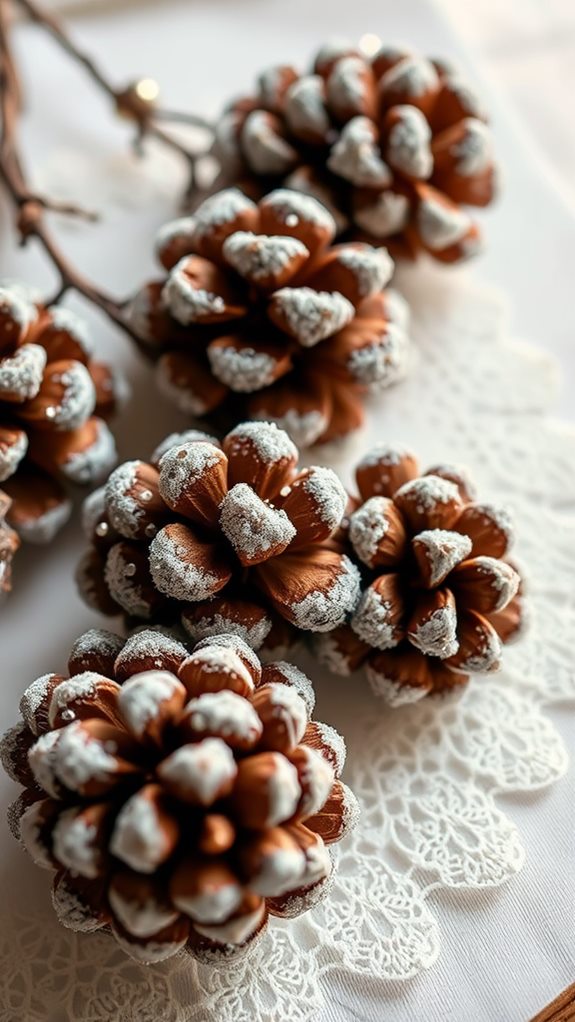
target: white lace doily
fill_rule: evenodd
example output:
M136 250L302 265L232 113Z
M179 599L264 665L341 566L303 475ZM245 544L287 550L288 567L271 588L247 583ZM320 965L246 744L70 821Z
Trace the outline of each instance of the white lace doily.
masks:
M440 952L440 931L433 907L437 888L483 888L507 883L521 867L525 856L519 832L498 803L498 794L533 791L550 784L565 772L567 761L562 741L544 712L546 704L575 697L571 652L575 638L575 472L575 430L549 419L545 410L553 395L555 368L543 351L507 336L504 302L493 290L470 283L470 274L418 268L404 272L400 284L413 306L414 365L409 380L372 401L367 427L343 448L316 453L317 460L328 461L350 481L350 468L366 448L379 439L404 442L420 455L421 463L460 462L472 469L481 498L511 506L517 525L516 554L527 574L532 623L522 642L507 648L501 674L475 678L458 701L427 700L390 712L370 694L365 680L329 677L308 658L299 659L315 680L318 696L317 717L333 724L347 736L348 760L344 777L362 802L362 821L341 848L338 875L328 900L297 921L276 921L251 957L218 971L184 958L146 969L133 963L104 935L76 935L60 929L47 910L11 918L0 952L3 974L10 977L0 995L0 1020L42 1022L47 1018L77 1022L301 1022L319 1017L333 972L361 974L375 984L412 977L433 964Z

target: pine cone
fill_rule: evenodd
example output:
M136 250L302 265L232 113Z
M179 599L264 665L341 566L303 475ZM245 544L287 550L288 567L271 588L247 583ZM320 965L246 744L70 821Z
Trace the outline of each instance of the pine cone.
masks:
M298 471L298 450L288 436L273 423L253 422L237 426L224 438L221 448L215 440L194 432L170 438L153 455L152 462L131 461L115 469L104 488L86 501L85 526L93 545L79 566L78 581L85 601L104 613L125 612L130 618L154 621L181 619L184 629L196 640L223 630L236 632L257 649L270 634L275 616L303 631L324 631L337 627L354 608L359 596L359 574L347 556L322 545L340 527L348 497L332 470L316 466Z
M109 367L92 359L91 346L85 325L74 313L58 306L47 309L34 302L25 288L18 284L2 284L0 288L0 481L13 502L7 518L25 540L48 543L70 515L71 504L62 483L93 485L109 471L116 459L115 443L109 429L101 417L111 414L115 406L117 381Z
M20 543L18 535L6 522L6 517L11 505L11 499L0 489L0 595L9 592L11 588L12 560L19 547Z
M326 893L332 865L326 846L341 838L356 816L356 800L338 779L346 755L343 740L329 727L309 720L315 703L311 683L296 667L280 661L263 667L254 653L239 637L225 634L200 643L191 653L176 639L143 630L125 642L111 633L92 631L76 642L69 663L70 678L47 673L32 684L21 699L22 722L5 736L2 759L7 772L26 787L8 815L13 829L37 864L54 870L53 903L61 922L73 930L92 931L109 926L118 943L137 961L157 962L184 948L203 959L231 957L263 933L269 915L292 917L308 909Z
M169 277L146 285L135 298L132 309L132 324L158 360L159 386L179 409L195 416L213 416L218 409L229 426L244 418L269 419L288 430L300 446L340 438L363 422L362 403L367 389L388 386L403 374L406 359L405 304L399 296L382 291L394 266L385 251L362 243L330 247L336 229L332 216L313 198L285 190L274 191L257 205L234 188L207 199L192 216L168 225L159 237L158 253Z
M387 244L394 255L413 258L423 251L443 262L455 262L476 252L480 241L479 228L463 206L487 206L495 196L496 180L491 133L478 100L450 66L386 45L371 59L350 45L327 45L317 53L311 74L301 75L290 65L272 67L260 76L256 95L234 101L224 113L216 129L215 153L221 163L223 176L253 192L265 193L280 183L318 197L331 210L340 232L349 238Z
M356 478L361 496L350 516L347 535L340 534L340 549L347 549L363 567L365 586L351 623L316 641L321 659L337 673L347 674L363 665L374 691L393 705L415 701L429 694L444 693L464 684L472 673L495 671L499 667L502 645L518 635L523 617L519 574L506 558L513 537L509 514L489 504L477 503L469 481L457 468L439 465L420 477L416 458L402 449L379 445L357 467Z

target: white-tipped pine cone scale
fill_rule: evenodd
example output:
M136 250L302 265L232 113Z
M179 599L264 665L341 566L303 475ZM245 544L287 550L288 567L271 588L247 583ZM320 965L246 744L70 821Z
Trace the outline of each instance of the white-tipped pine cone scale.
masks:
M42 306L27 286L11 283L0 283L0 481L12 504L5 510L7 522L12 525L23 539L33 542L49 542L69 517L72 507L66 488L70 485L94 485L109 472L116 460L115 441L105 421L114 411L121 393L120 383L111 367L95 359L91 340L84 322L69 310L56 305L49 308Z
M138 962L159 962L182 950L207 961L225 960L252 947L263 935L270 916L289 917L301 914L327 894L333 867L327 846L340 840L356 820L358 804L339 778L345 759L344 741L330 728L311 720L314 700L311 683L297 668L283 661L262 666L254 653L237 635L220 634L190 650L179 640L157 631L141 631L126 641L109 632L92 630L76 641L69 660L69 678L47 673L32 684L21 699L21 722L5 736L2 747L3 767L25 788L9 812L12 829L37 864L54 872L53 905L62 924L76 931L109 930L123 949Z
M191 637L198 640L225 630L236 632L255 648L285 646L294 628L304 631L328 631L343 624L356 607L360 592L360 573L347 554L329 545L346 514L347 494L333 470L320 466L298 469L298 451L290 437L273 423L255 421L238 425L220 443L202 433L189 432L169 439L149 462L131 461L114 470L105 487L86 500L84 520L91 546L78 568L78 582L84 599L100 611L148 621L179 621Z
M423 253L446 264L459 261L475 253L482 242L478 226L466 208L490 205L497 191L497 174L491 133L481 104L455 69L443 61L431 60L406 49L384 45L371 58L351 43L326 44L317 54L307 75L286 64L274 67L260 74L254 94L231 101L217 124L214 150L226 179L253 194L263 195L281 185L318 198L333 215L340 237L388 247L394 256L412 259Z
M362 595L348 623L313 641L322 661L337 673L348 674L363 666L374 691L393 705L411 702L430 694L445 694L459 688L473 675L498 670L504 644L519 636L523 615L521 576L507 558L514 537L510 517L505 510L477 501L468 477L458 469L449 465L436 466L421 476L416 458L406 450L380 444L360 462L355 473L360 496L353 501L353 509L337 548L346 551L362 572Z
M245 418L268 420L287 430L300 447L343 437L363 421L362 403L368 390L394 384L405 372L407 357L406 306L399 296L385 290L394 266L385 249L362 243L331 245L337 230L333 217L317 199L286 189L275 190L257 204L237 189L228 189L205 200L193 215L166 226L159 235L157 250L168 277L147 284L135 297L131 309L132 324L156 360L160 388L180 410L193 415L231 424Z

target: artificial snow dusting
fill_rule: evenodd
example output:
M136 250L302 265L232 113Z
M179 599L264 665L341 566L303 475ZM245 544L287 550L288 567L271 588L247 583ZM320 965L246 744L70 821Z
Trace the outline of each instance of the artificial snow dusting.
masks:
M217 378L238 393L248 393L256 391L270 385L274 380L276 373L276 360L271 354L257 350L249 345L243 346L236 346L231 338L227 345L212 344L208 346L207 353L212 371Z
M400 117L392 126L388 133L386 145L386 155L389 162L399 171L411 177L422 179L427 179L431 174L433 166L433 158L430 147L431 137L431 132L428 121L418 108L402 105L394 108L394 113Z
M220 507L220 526L236 552L245 563L263 560L284 550L296 535L296 530L285 511L276 508L265 502L245 483L237 483L225 496Z
M226 260L240 275L257 284L271 281L298 267L310 254L306 246L298 239L286 236L274 236L256 235L251 232L238 231L227 238L223 246L223 255Z
M274 190L262 200L261 205L262 210L269 209L273 210L277 218L290 228L308 224L321 228L330 238L334 236L336 229L335 223L329 211L318 201L314 197L282 188Z
M149 549L149 564L152 577L156 587L160 592L180 601L196 601L208 598L221 588L222 578L191 557L196 558L197 550L191 550L179 537L175 537L164 527L153 539Z
M340 330L354 318L355 310L351 302L338 292L317 291L308 287L300 287L296 288L286 287L275 292L272 299L272 307L280 313L281 320L285 322L289 333L296 338L303 347L311 347Z
M47 359L45 350L37 344L25 344L10 355L5 355L0 361L0 399L5 395L13 395L19 403L33 398L38 394L42 381Z
M396 626L396 615L390 601L382 597L376 589L370 586L362 595L357 608L351 620L351 625L356 634L368 645L380 650L385 650L395 647L398 643L399 639Z
M184 256L172 269L162 291L162 297L174 318L184 326L194 323L201 322L207 318L224 313L226 309L226 304L223 297L205 288L198 286L188 273L189 263L189 256Z
M384 93L395 92L403 93L409 97L418 98L429 92L436 91L439 87L439 80L437 72L431 62L422 57L408 56L401 60L386 72L381 81L381 88Z
M349 537L357 555L366 565L371 566L380 544L390 529L390 524L387 515L391 502L386 498L375 496L370 498L357 510L350 516Z
M426 197L420 201L416 212L418 231L425 245L434 251L440 251L462 240L468 232L472 224L469 214L463 209L440 198L436 199Z
M241 138L242 146L246 157L253 170L258 174L268 174L277 175L287 173L297 161L297 154L294 148L283 138L275 132L270 116L266 112L256 110L249 113L242 127Z
M405 228L409 220L410 206L407 196L389 189L376 193L371 201L356 208L353 215L355 223L364 230L378 238L385 238L401 231Z
M439 607L430 614L422 615L416 624L412 624L409 629L409 640L419 651L426 655L439 657L445 659L455 654L459 647L457 636L457 615L455 606L448 603L444 606Z
M353 118L344 126L338 139L333 146L326 164L332 172L339 175L359 187L385 188L392 183L392 174L388 165L382 158L373 122L368 117L358 116Z
M196 441L170 447L161 458L159 484L161 496L172 509L178 510L180 504L199 482L220 465L227 466L227 459L221 449L208 442Z
M343 623L348 613L354 609L360 593L360 577L357 569L345 555L341 562L341 568L326 590L312 590L305 597L291 605L290 610L295 625L307 631L328 631Z
M345 247L338 252L337 262L353 273L356 279L359 295L364 298L381 291L392 275L394 267L393 262L385 249L377 249L367 245L362 245L361 248Z
M148 670L133 676L123 684L118 693L118 705L127 726L134 735L139 738L144 734L148 725L157 718L163 704L167 704L174 696L182 691L182 685L174 675L167 671L161 670Z
M285 99L284 113L287 123L295 134L305 137L311 135L320 139L325 137L330 127L330 121L325 104L325 89L323 79L318 75L302 76L292 84L286 94Z
M462 561L471 554L472 546L471 539L466 535L456 532L438 529L423 531L417 534L416 543L424 548L428 566L429 576L428 582L430 586L436 586Z

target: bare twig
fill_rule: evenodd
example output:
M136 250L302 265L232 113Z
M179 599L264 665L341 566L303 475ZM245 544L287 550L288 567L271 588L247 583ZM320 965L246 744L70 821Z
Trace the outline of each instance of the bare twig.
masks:
M57 273L59 280L57 289L49 304L59 301L69 290L75 291L100 309L142 348L142 344L130 324L126 311L130 300L119 300L100 289L81 273L64 254L47 224L45 212L54 212L91 221L97 219L96 214L72 203L59 201L38 194L30 187L23 167L18 138L18 122L21 109L21 87L11 43L10 24L12 9L16 3L29 18L49 33L67 54L83 67L94 84L111 99L116 111L131 121L136 127L135 145L139 152L146 137L154 137L186 160L189 170L188 196L194 186L196 162L202 153L190 150L167 132L163 125L169 123L186 123L211 131L211 126L199 116L161 110L155 104L156 84L146 79L118 90L89 55L81 50L70 38L63 25L51 14L33 0L0 0L0 180L16 210L16 225L22 246L34 237L41 246Z
M0 0L0 178L9 197L16 209L16 224L22 244L26 244L31 238L36 238L49 258L59 277L58 291L49 304L59 300L68 290L75 290L89 301L103 310L109 318L137 341L136 337L125 315L125 302L118 301L97 288L75 268L62 252L45 222L45 211L50 210L91 219L94 215L71 204L59 203L38 196L30 188L27 182L18 146L17 126L20 109L20 95L19 81L10 41L9 0Z
M196 161L204 153L198 153L188 147L164 130L163 123L185 123L213 133L213 125L198 115L163 110L156 105L157 88L154 82L145 79L117 89L96 62L73 41L60 21L48 11L44 9L34 0L15 0L29 18L48 32L58 44L74 61L82 66L96 86L109 97L118 113L134 123L136 130L134 142L137 153L142 151L142 141L147 137L153 137L183 158L188 167L189 181L186 191L186 198L192 192L195 182Z

